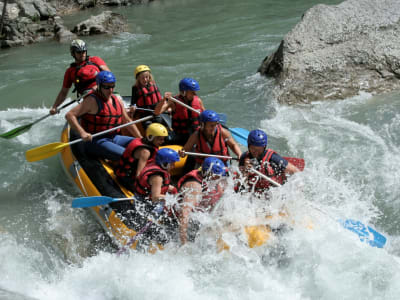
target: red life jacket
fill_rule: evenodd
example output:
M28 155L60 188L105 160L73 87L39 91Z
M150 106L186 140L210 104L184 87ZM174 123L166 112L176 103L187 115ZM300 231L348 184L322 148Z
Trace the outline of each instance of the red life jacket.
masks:
M220 124L218 124L216 128L216 131L212 145L209 144L203 134L201 130L198 131L198 143L195 148L195 151L199 153L213 154L218 155L229 156L229 151L225 141L223 138L222 133L222 128ZM202 163L205 158L203 157L196 157L196 162L200 164L202 164ZM226 164L226 163L228 159L223 159L221 158L222 161Z
M88 56L83 64L71 63L70 67L75 67L74 89L73 92L77 91L77 93L81 95L87 90L94 86L93 84L96 80L97 74L101 71L100 66L93 62L89 60L90 56Z
M142 87L138 88L137 86L133 86L132 89L132 101L131 99L132 104L136 104L138 106L137 107L149 109L154 109L157 103L161 101L162 97L160 92L157 86L154 82L152 82L146 87Z
M135 194L142 197L151 199L151 186L149 182L150 177L154 175L161 175L163 179L163 182L161 190L161 194L166 194L168 190L170 183L170 174L165 170L159 166L154 162L150 162L152 163L147 164L140 174L134 185L135 189Z
M217 188L218 189L208 190L208 183L203 177L200 170L192 170L192 171L183 176L178 182L177 186L179 191L180 191L185 182L190 181L195 181L201 184L202 188L202 199L198 205L199 210L208 210L212 208L219 200L222 197L223 191Z
M199 118L199 114L196 113L179 104L175 104L175 111L172 116L172 126L174 131L178 134L189 134L192 129L192 133L200 127ZM198 96L194 96L193 100L188 103L186 102L182 95L178 95L174 97L195 109L201 112L203 111Z
M98 106L98 114L85 114L81 116L80 123L84 130L92 134L96 133L113 128L122 124L122 112L124 108L116 96L112 95L110 101L105 101L103 97L96 92L95 92L90 95L95 98ZM119 133L121 129L119 129L108 134L115 135Z
M256 169L276 182L282 185L286 181L286 177L284 171L280 174L276 174L270 163L271 156L276 152L271 149L267 149L264 154L259 166L255 167ZM273 185L263 178L259 178L258 174L253 174L249 173L248 180L248 184L252 190L254 186L254 191L262 193L264 191L269 189ZM250 153L246 152L245 158L250 158Z
M141 138L137 138L129 143L120 159L119 164L115 170L116 175L121 178L130 178L134 180L136 179L136 173L138 161L134 156L135 151L140 148L147 148L150 152L150 156L147 163L154 161L158 148L154 146L147 143L146 142L145 138L139 139Z

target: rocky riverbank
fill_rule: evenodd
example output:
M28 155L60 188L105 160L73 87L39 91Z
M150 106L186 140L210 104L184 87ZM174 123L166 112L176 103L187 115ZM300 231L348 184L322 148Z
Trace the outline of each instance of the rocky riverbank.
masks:
M400 88L400 0L349 0L337 5L317 5L306 11L301 20L284 38L275 52L267 56L258 70L261 74L275 78L277 83L275 93L278 100L285 103L307 102L316 100L331 99L343 99L359 94L360 92L379 93L391 91Z
M85 24L77 24L76 28L66 28L63 23L62 16L68 14L85 9L89 9L96 6L103 6L105 7L149 3L152 0L2 0L0 3L0 12L3 12L4 5L6 5L4 19L2 16L2 32L0 40L0 48L7 48L26 45L48 39L55 39L61 42L67 42L79 35L83 35L105 33L113 33L127 30L126 22L123 16L106 11L98 17L87 20Z

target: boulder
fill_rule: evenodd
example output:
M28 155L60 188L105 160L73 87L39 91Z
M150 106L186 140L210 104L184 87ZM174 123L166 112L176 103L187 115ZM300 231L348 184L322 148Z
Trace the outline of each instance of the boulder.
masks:
M362 91L373 93L381 93L400 88L400 0L349 0L337 5L317 5L306 11L301 20L284 38L275 52L265 58L258 71L262 74L276 78L277 84L274 91L277 98L280 102L290 103L329 99L344 99L358 94Z
M80 23L75 26L72 32L80 36L85 36L89 35L106 33L109 34L113 34L123 32L127 30L127 22L124 16L120 14L109 11L105 11L98 16L93 16L87 20Z

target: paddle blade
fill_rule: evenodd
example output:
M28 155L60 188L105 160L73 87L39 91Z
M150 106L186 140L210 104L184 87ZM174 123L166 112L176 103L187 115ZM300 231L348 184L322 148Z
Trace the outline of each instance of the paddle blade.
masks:
M55 142L56 143L52 143L34 148L27 151L26 152L26 157L27 161L32 162L33 162L45 159L55 155L58 153L67 146L69 145L69 143Z
M374 247L383 248L386 242L386 237L381 234L369 226L365 226L362 222L356 220L348 219L344 221L339 221L342 225L345 228L355 233L359 236L360 240L366 242L370 245Z
M82 208L91 207L108 204L114 200L113 198L105 196L94 196L90 197L83 197L74 199L72 203L72 207L75 208Z
M33 123L30 124L21 126L7 132L0 135L0 137L7 139L10 139L22 134L26 132L32 127Z
M229 130L236 141L242 145L247 147L247 138L249 134L249 131L243 128L229 128Z

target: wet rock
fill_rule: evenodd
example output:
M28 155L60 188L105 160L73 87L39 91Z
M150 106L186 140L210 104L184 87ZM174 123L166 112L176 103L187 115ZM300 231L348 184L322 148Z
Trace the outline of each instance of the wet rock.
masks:
M344 99L358 94L362 91L373 93L380 93L400 88L400 0L349 0L337 5L318 5L311 8L303 15L302 19L285 37L275 52L265 58L258 71L262 74L276 78L277 85L274 91L278 100L285 103L306 102L327 99Z
M85 36L89 35L106 33L111 34L123 32L127 30L127 22L124 16L110 11L105 11L99 15L90 17L91 18L76 25L72 31L74 33L81 36Z

